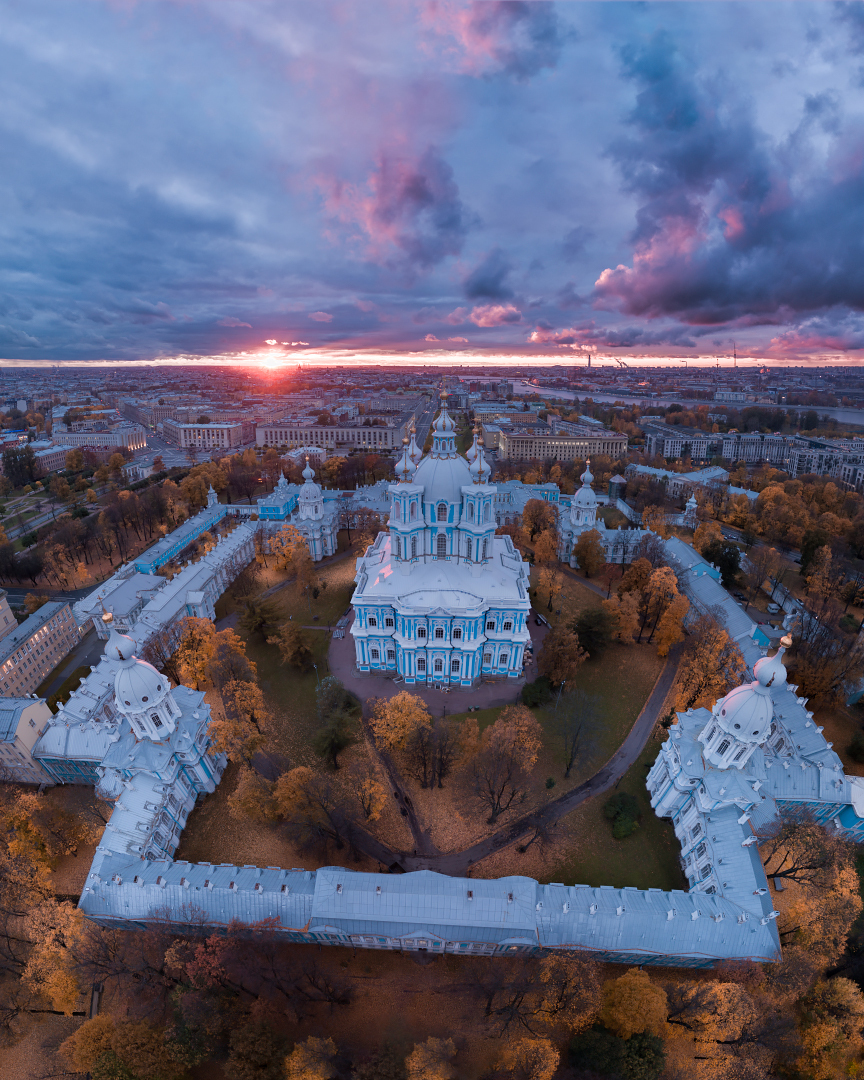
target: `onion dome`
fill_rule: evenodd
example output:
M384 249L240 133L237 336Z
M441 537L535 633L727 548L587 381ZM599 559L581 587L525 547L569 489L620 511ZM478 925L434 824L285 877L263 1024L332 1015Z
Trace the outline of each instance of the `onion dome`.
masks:
M716 703L713 710L713 716L723 731L741 742L762 742L768 737L773 716L773 703L770 688L782 686L786 680L786 670L781 659L791 641L788 637L781 640L781 647L774 656L760 659L754 667L755 681L734 689Z
M446 390L442 390L441 395L441 410L433 425L433 430L437 433L452 434L455 430L455 424L447 411L447 399L448 395Z
M596 497L591 486L593 479L593 475L590 471L590 460L587 460L585 472L581 475L582 486L574 495L571 501L571 506L575 506L584 508L589 507L591 508L596 507L597 503Z
M469 463L473 463L478 454L478 450L479 426L475 423L473 431L473 441L471 447L468 448L465 455Z
M396 476L399 483L411 483L416 467L411 458L407 437L403 439L403 451L400 460L395 469Z
M695 511L697 508L697 501L695 495L691 493L685 507L686 511Z
M476 439L477 447L477 452L470 466L470 472L474 483L479 484L485 484L488 480L491 473L491 468L485 460L485 456L483 452L483 442L482 438Z
M416 439L416 426L412 420L410 429L411 435L411 439L408 454L415 468L420 462L422 458L422 451L417 444Z
M785 666L782 662L782 657L786 650L792 643L791 637L786 636L781 639L780 647L773 657L762 657L754 666L754 675L761 686L779 688L786 683L787 674Z
M309 456L306 454L306 466L302 473L305 483L310 483L313 479L316 473L312 469L309 463Z

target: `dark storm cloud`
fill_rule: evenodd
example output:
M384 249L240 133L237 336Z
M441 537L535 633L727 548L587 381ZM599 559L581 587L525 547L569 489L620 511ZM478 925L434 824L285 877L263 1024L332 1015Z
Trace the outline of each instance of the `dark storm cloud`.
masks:
M513 268L512 264L500 248L494 248L465 279L463 286L465 296L470 299L482 298L497 299L510 299L513 295L513 291L506 282Z
M808 172L809 159L802 145L791 155L760 132L751 114L729 85L703 83L668 35L658 33L648 45L622 50L624 74L639 87L635 106L629 118L630 135L613 143L610 153L620 170L627 189L638 199L633 264L605 270L596 283L595 296L600 303L617 306L626 313L652 318L670 315L690 324L714 324L781 312L791 317L838 304L864 310L864 187L860 134L854 133L831 172ZM840 131L836 98L828 93L805 99L797 137L813 122L829 134Z

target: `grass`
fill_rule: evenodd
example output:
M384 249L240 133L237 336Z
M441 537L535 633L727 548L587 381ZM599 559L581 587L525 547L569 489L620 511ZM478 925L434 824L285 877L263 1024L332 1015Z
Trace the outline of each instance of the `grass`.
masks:
M78 687L82 681L90 672L90 665L84 665L75 668L63 681L60 685L47 699L47 704L53 711L58 704L64 704ZM53 671L36 691L36 696L40 697L45 696L45 688L51 685L57 676Z

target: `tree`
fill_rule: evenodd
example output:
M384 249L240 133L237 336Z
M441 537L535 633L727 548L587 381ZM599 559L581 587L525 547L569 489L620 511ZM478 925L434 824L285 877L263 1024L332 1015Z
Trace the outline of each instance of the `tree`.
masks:
M82 470L84 463L83 454L80 449L75 448L67 452L65 460L65 467L67 472L76 472Z
M215 627L209 619L187 617L182 620L180 638L176 653L176 663L181 682L185 685L192 685L196 690L209 683L209 666L215 655Z
M369 724L376 740L383 746L391 749L404 747L418 728L431 726L431 718L427 707L421 697L402 690L390 699L379 698L374 700Z
M858 683L864 673L864 641L859 633L850 647L848 636L836 630L840 614L840 606L834 598L810 595L805 602L805 613L799 624L791 651L796 682L802 695L828 705L842 703L847 696L848 688Z
M279 814L274 797L274 784L263 777L255 770L244 765L239 770L236 787L228 798L229 812L237 819L241 821L248 819L263 823L277 819Z
M553 725L561 740L565 770L564 775L568 779L579 754L589 740L591 730L599 718L599 703L596 695L590 695L580 688L563 695L553 715Z
M587 652L590 657L598 657L610 642L616 627L616 621L606 607L592 607L581 610L570 625L573 630L577 635L580 644Z
M683 623L690 606L688 599L683 594L679 594L673 598L669 606L661 617L657 626L658 648L658 656L663 657L667 656L672 646L685 639Z
M47 602L47 597L38 595L33 593L27 593L24 599L24 607L28 614L33 614Z
M667 995L662 988L651 982L647 973L641 969L631 968L623 976L606 982L603 987L602 1004L598 1017L604 1026L624 1039L628 1039L635 1034L645 1032L656 1035L662 1034L668 1013Z
M3 465L2 469L3 475L7 478L14 488L21 488L35 480L35 455L31 446L19 446L8 447L3 452Z
M551 529L547 529L538 535L534 543L534 557L536 562L542 565L555 563L557 559L558 539L556 530Z
M372 762L368 760L353 762L349 770L351 789L357 798L366 821L375 821L379 819L388 799L389 789L379 778L376 770Z
M665 1060L663 1042L658 1036L645 1033L634 1034L626 1041L597 1023L591 1030L576 1034L571 1040L569 1048L569 1059L574 1068L582 1070L587 1069L605 1076L618 1077L622 1080L657 1080L663 1071Z
M693 539L693 545L700 554L704 554L705 548L715 543L722 543L724 539L722 531L719 524L711 519L700 524L695 531Z
M178 637L176 629L172 627L162 627L148 638L141 652L141 658L152 665L175 683L179 683L181 679L176 654L178 642Z
M830 542L830 537L826 531L820 528L813 528L805 530L800 547L801 554L800 563L801 574L805 576L809 567L818 550Z
M316 709L318 728L313 740L313 747L320 756L330 759L333 768L339 768L338 755L354 741L352 729L356 708L355 699L345 689L339 679L331 675L322 679L316 692Z
M153 473L155 474L165 470L165 464L162 455L160 454L155 456L152 465Z
M632 834L638 827L641 811L638 800L633 796L625 792L618 792L607 800L603 807L604 817L613 822L613 838L622 839Z
M710 615L702 615L691 623L688 630L687 642L675 686L675 706L678 711L685 711L691 708L710 707L733 688L742 684L746 674L746 665L739 646L731 640L725 629Z
M617 588L618 595L622 596L627 593L641 594L649 581L653 568L652 564L647 558L639 557L626 570Z
M528 499L522 512L522 526L528 534L529 538L532 543L538 534L548 530L554 530L557 526L557 513L554 505L541 499Z
M111 455L108 461L108 467L111 472L118 475L122 472L126 464L126 460L123 454L118 452Z
M821 978L803 1000L803 1019L802 1030L803 1052L796 1064L801 1073L816 1080L832 1080L836 1077L853 1075L859 1070L852 1064L864 1047L862 1032L864 1025L864 995L855 983L846 978L836 977L826 980Z
M538 577L538 591L546 591L548 595L547 611L552 611L555 602L563 589L560 573L556 565L546 565L540 569Z
M740 549L733 543L724 540L722 541L715 541L705 546L702 552L703 557L720 571L723 586L728 589L734 585L737 579L740 567Z
M292 622L286 622L280 626L275 636L266 638L267 643L278 647L281 657L281 663L305 671L310 670L313 662L313 655L306 636L300 627Z
M285 1074L288 1080L330 1080L338 1074L332 1060L336 1054L336 1046L331 1038L322 1039L310 1036L305 1042L296 1044L293 1050L285 1060Z
M628 644L632 644L639 625L639 607L638 594L634 592L626 592L602 601L603 610L608 613L612 622L613 632L616 639Z
M642 514L642 525L644 529L650 530L660 537L665 538L669 535L666 520L666 514L664 509L660 506L653 505L645 508Z
M606 556L599 532L594 529L581 534L574 546L573 554L579 567L587 578L593 577L601 571L606 562Z
M257 1020L248 1022L232 1028L230 1034L230 1049L228 1057L223 1068L228 1080L283 1080L285 1073L284 1057L285 1053L284 1041L266 1021Z
M232 760L250 760L265 741L264 730L271 716L260 687L255 683L243 681L230 681L224 685L221 692L224 714L212 716L209 732L211 737L210 754L225 753Z
M99 1015L87 1020L60 1045L60 1052L78 1072L93 1072L97 1065L109 1054L113 1053L112 1042L115 1031L114 1021L109 1016Z
M246 655L246 644L233 629L227 628L215 632L213 638L213 652L207 667L207 678L210 685L221 691L228 683L255 682L257 678L257 666Z
M276 623L280 615L278 607L272 600L259 596L246 598L243 611L238 621L238 628L250 637L257 633L266 638L266 629Z
M487 824L494 824L501 815L526 798L530 777L542 744L542 730L537 720L524 705L512 705L503 709L494 723L484 730L478 752L474 755L471 765L475 794L481 803L489 812Z
M522 1037L516 1041L504 1045L499 1060L499 1067L503 1069L507 1075L515 1080L552 1080L558 1069L560 1061L560 1054L550 1039L542 1038Z
M640 620L638 641L641 641L644 632L650 626L648 641L652 640L660 619L678 594L677 579L671 568L667 566L653 569L639 599L639 610Z
M309 767L299 766L280 776L275 783L274 798L277 812L291 828L301 842L318 841L333 842L340 851L353 833L354 816L346 804L342 793L335 788L328 777L315 773Z
M581 646L577 635L564 624L558 624L552 628L545 638L538 657L538 669L541 674L546 676L554 686L559 686L568 681L572 682L588 655Z
M424 1043L416 1044L405 1062L407 1076L407 1080L453 1080L457 1074L451 1063L456 1053L455 1045L452 1040L430 1037Z

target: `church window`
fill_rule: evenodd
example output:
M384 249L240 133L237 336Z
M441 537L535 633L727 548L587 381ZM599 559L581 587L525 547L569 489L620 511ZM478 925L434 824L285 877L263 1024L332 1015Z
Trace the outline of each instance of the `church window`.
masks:
M512 631L512 621L505 621L503 624L503 631Z
M725 753L729 748L731 744L728 739L724 739L719 745L717 749L717 753L721 755Z
M397 536L396 551L397 559L401 560L402 556L401 541L401 537Z
M469 502L468 507L468 521L473 523L474 519L474 504Z
M500 654L499 660L499 664L502 666L506 665L508 661L508 655L506 652Z
M445 503L440 503L437 507L437 521L447 521L447 507Z
M395 521L401 521L401 508L400 503L396 500L393 507L393 516Z
M455 641L461 639L462 635L462 630L459 628L457 628L452 631L452 637Z
M388 661L395 661L396 655L395 650L387 649L387 657Z
M486 631L495 631L495 622L491 620L486 622Z
M415 501L410 504L410 509L409 514L410 520L415 520L417 517L417 505Z
M701 875L703 880L709 877L712 872L712 868L711 864L707 864L706 866L702 868Z
M425 639L426 637L426 627L420 626L417 631L418 637Z
M707 846L704 841L700 843L696 850L696 858L699 859L705 856L707 850Z
M487 522L491 521L491 504L486 502L484 510L484 521Z
M451 661L451 673L458 673L460 669L460 660L455 659Z
M159 714L153 713L155 714L151 714L151 719L155 727L159 727L163 726L162 721L158 715Z
M444 629L441 627L436 627L435 632L435 639L444 639Z
M484 656L483 661L485 665L491 664L492 658L491 653L485 653Z
M738 761L743 757L747 750L747 746L743 746L737 753L734 760Z
M488 541L484 537L482 545L482 560L485 560L487 557L487 547Z
M436 544L437 557L442 558L446 557L446 535L443 533L439 533L437 537Z
M411 555L412 559L417 557L417 537L412 535L411 540Z
M377 627L377 619L373 616L368 616L368 625L371 627Z
M375 648L370 650L370 655L371 659L375 660L379 660L379 650Z
M471 561L472 555L472 541L470 537L466 540L466 557L468 561Z
M418 673L425 673L426 667L426 663L425 659L421 657L417 661L417 667Z
M434 669L436 673L441 673L443 670L443 661L440 659L436 659L434 663Z
M716 732L716 727L712 725L706 737L706 741L710 741L714 736Z
M702 828L701 823L697 822L693 828L690 833L691 839L695 840L702 832Z

